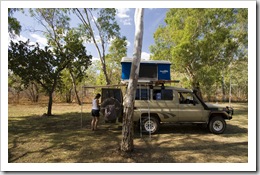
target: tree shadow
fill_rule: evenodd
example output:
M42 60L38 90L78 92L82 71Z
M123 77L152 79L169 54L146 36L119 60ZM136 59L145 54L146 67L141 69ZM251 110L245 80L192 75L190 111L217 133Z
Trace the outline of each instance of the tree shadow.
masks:
M8 150L9 156L9 162L23 161L22 159L26 160L26 158L35 153L44 151L51 148L54 150L68 152L72 152L75 150L79 150L77 154L73 154L69 160L73 159L73 162L85 162L89 160L83 155L93 152L94 150L100 154L104 151L112 147L116 140L119 140L116 144L117 148L121 139L116 137L121 135L121 130L106 124L105 125L101 118L101 121L99 130L94 132L90 130L91 117L90 113L79 113L67 113L60 115L56 115L48 117L31 116L27 116L23 117L18 120L9 120L8 132L9 138L8 142L11 143ZM34 139L37 142L49 142L48 146L42 145L41 144L37 151L30 151L30 148L26 149L22 148L24 144L30 144ZM94 144L99 142L103 144L103 146L99 148ZM52 161L60 159L58 157L54 157ZM113 145L105 144L113 141ZM96 160L99 158L94 156L93 159ZM39 158L36 162L41 162ZM67 159L62 161L68 161ZM32 145L36 143L31 143Z
M9 162L43 162L45 157L47 162L70 162L85 163L89 162L118 163L122 162L151 163L161 162L164 163L171 163L180 162L179 158L172 156L178 152L195 150L203 155L207 154L206 150L211 151L217 150L217 154L224 157L228 152L233 156L238 156L232 149L247 152L246 143L231 143L225 144L225 147L222 151L223 143L219 141L215 141L210 140L207 144L203 146L204 140L199 137L202 136L213 135L205 128L194 125L163 125L157 134L153 135L151 140L147 134L140 138L140 133L135 130L134 139L139 141L135 146L134 151L129 154L121 154L119 149L121 141L122 133L120 125L114 124L108 124L101 118L98 131L91 131L90 128L91 117L90 113L79 113L75 112L47 117L31 116L23 117L18 120L9 120L8 137L9 141L8 158ZM238 133L243 134L247 133L247 129L234 125L228 124L226 132L218 137L231 137ZM34 145L36 141L42 143L48 142L48 144L38 144L39 148L32 151L28 148L26 151L22 146L26 144ZM191 156L181 160L185 162L197 162L196 157ZM67 152L68 156L61 157L58 153ZM174 140L180 143L174 146ZM42 157L36 156L40 152ZM32 156L35 160L29 160ZM242 156L247 156L244 152ZM178 141L175 136L179 137Z

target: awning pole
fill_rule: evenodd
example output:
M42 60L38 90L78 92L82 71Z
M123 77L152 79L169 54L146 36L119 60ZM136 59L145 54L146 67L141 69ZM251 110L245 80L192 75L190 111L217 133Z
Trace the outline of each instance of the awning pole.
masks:
M82 97L81 104L81 129L83 127L82 116L83 118L82 114L83 110L83 86L82 86L81 99Z

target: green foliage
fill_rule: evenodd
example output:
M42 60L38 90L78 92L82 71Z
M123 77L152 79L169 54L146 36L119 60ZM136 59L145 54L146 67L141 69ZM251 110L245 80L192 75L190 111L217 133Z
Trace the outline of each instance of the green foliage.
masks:
M14 37L14 35L20 35L20 32L22 28L19 21L15 18L14 19L13 15L15 12L20 10L21 9L13 8L8 8L8 32L10 36L10 37Z
M8 92L11 92L16 98L15 97L15 102L19 103L20 94L21 90L22 92L25 88L21 78L13 73L13 72L9 70L8 73Z
M8 87L11 87L17 91L22 91L24 88L24 84L22 83L22 79L18 76L14 74L9 69L8 76Z
M106 42L113 38L113 37L118 36L119 36L119 32L120 28L115 19L116 14L116 10L113 8L101 8L97 13L98 17L96 23L97 21L97 28L98 28L101 39L101 42Z
M91 61L92 56L86 54L86 49L81 38L82 38L79 32L75 29L69 29L69 23L70 19L68 15L69 13L69 9L30 9L31 14L45 29L44 33L48 40L48 44L53 48L54 55L59 55L60 60L58 62L63 68L67 68L69 72L68 76L72 79L72 83L79 103L80 103L77 92L77 83L81 82L85 76L85 72L91 63L90 59ZM64 83L60 83L61 87L65 84ZM66 89L66 94L68 92Z
M49 48L45 47L45 49L41 49L38 44L34 45L29 45L29 40L25 42L21 41L17 43L11 41L8 50L8 68L13 71L13 73L21 77L24 84L28 85L30 81L35 81L42 85L46 92L51 92L53 87L54 81L57 81L57 77L59 76L59 69L63 69L56 60L59 60L59 56L55 56Z
M66 67L61 73L61 80L59 84L57 85L57 89L58 91L61 95L61 100L67 102L67 103L71 103L72 102L71 95L73 87L73 83L71 78L69 70Z
M38 8L34 9L29 9L29 12L32 18L33 17L47 30L45 31L44 31L47 36L51 38L56 39L57 35L55 34L61 34L62 29L68 29L69 27L69 23L70 19L67 13L68 13L68 9L52 8ZM56 32L55 33L55 28L58 31Z
M246 59L238 59L233 62L229 68L229 70L226 80L227 78L227 87L229 88L231 81L232 90L232 92L233 100L235 96L239 102L240 101L244 99L248 100L248 68L247 70L248 64L248 60Z
M121 59L127 55L127 41L126 37L124 37L120 38L118 37L113 40L112 41L110 46L108 50L109 50L109 54L106 55L106 59L107 71L110 78L112 84L119 84L121 79Z
M64 47L64 51L67 58L70 57L70 60L74 60L70 62L67 67L77 81L80 82L82 81L85 75L86 70L87 70L89 65L91 65L91 62L92 56L86 54L86 49L84 45L83 46L83 41L84 40L80 39L80 34L75 30L72 29L68 31L66 37L65 35L64 40L66 43Z
M101 74L99 70L101 69L100 61L93 61L92 64L91 64L86 72L86 75L84 80L84 84L87 85L103 85L104 82L102 82L98 83L99 78L98 78L100 74Z
M153 54L152 59L170 60L172 63L173 70L186 74L190 83L193 88L198 85L202 86L206 89L221 81L222 74L227 75L228 66L235 60L247 55L247 9L213 9L170 9L167 13L165 20L167 26L160 26L154 34L155 44L149 48Z

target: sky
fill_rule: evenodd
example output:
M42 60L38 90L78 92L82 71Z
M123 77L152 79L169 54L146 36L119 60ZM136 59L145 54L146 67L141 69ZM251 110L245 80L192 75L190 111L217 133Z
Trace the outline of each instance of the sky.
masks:
M164 20L166 14L169 9L165 8L145 8L144 13L144 29L143 42L142 53L141 58L146 60L150 58L150 52L149 47L154 44L153 34L160 25L164 26L165 24ZM47 45L47 39L43 36L41 32L32 32L32 29L37 30L42 29L42 26L32 17L28 13L28 9L25 9L25 13L19 12L15 12L14 17L19 21L22 26L22 30L19 36L14 40L22 40L24 41L28 39L33 43L38 42L42 47ZM133 54L133 50L135 33L135 29L134 18L135 8L117 8L116 20L120 27L120 32L121 36L125 36L127 39L127 57L131 58ZM92 55L94 58L98 59L98 55L94 45L90 43L86 43L86 47L87 53ZM71 21L71 27L76 27L81 23L75 15L70 15ZM110 46L108 44L107 48Z

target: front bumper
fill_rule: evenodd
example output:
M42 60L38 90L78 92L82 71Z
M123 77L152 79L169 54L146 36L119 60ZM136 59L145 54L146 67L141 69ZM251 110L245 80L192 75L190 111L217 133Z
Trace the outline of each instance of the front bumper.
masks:
M231 120L232 118L233 113L234 115L234 109L231 107L225 106L227 107L223 109L228 115L228 119Z

